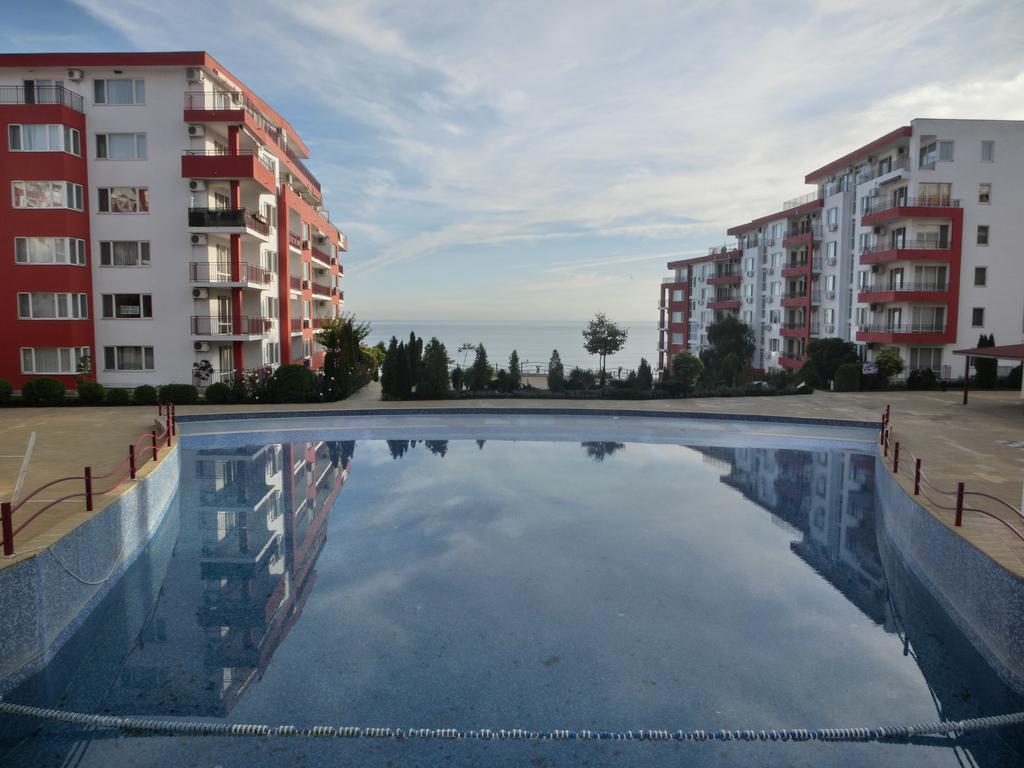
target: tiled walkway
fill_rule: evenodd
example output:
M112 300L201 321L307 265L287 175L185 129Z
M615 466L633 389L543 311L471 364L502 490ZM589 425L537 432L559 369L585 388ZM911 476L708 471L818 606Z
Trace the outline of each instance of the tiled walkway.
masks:
M271 406L274 411L321 410L355 413L368 408L497 407L510 408L579 408L794 416L878 421L885 404L890 402L894 435L905 448L923 457L925 471L936 485L951 489L962 479L969 489L990 493L1020 506L1024 481L1024 407L1017 392L972 392L969 406L960 405L960 393L816 393L810 396L633 401L507 400L474 400L397 403L379 402L369 389L344 402L318 406L294 405ZM96 467L108 467L120 460L130 437L151 426L155 408L69 408L58 410L36 409L0 409L0 450L4 455L21 453L33 428L39 433L33 469L26 483L26 490L59 474L80 474L84 456ZM970 514L960 532L1010 570L1024 576L1024 545L1012 537L1002 525ZM85 518L80 506L41 518L27 533L34 537L28 546L40 546L67 532ZM9 499L20 461L0 458L0 497ZM260 411L268 406L196 406L179 408L177 414ZM939 518L951 524L952 514L933 509Z

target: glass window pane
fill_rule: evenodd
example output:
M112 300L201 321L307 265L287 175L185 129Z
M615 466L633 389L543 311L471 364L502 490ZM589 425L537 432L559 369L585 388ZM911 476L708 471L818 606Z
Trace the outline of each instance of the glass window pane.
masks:
M29 294L23 293L18 294L18 313L20 318L31 318L31 298Z
M59 372L58 348L34 348L34 371L40 373L54 373Z
M130 160L135 159L135 138L134 134L108 134L108 159L117 160Z
M128 79L111 79L106 81L106 103L111 104L134 104L133 85L133 81Z
M109 346L104 348L104 366L106 370L112 370L116 369L116 357L115 348Z
M140 104L145 103L145 80L140 79L135 81L135 103Z
M53 318L57 317L57 294L51 293L37 293L35 294L30 294L32 302L32 316L42 318ZM61 297L67 298L62 293ZM64 308L66 313L66 302Z
M146 138L145 134L136 134L136 157L139 159L146 159L147 155L146 148Z
M98 104L102 104L106 102L105 95L105 81L99 79L94 81L94 101Z
M60 366L60 372L70 372L73 370L71 362L71 352L70 348L59 348Z
M26 373L34 372L33 361L33 350L30 348L24 348L21 350L22 358L22 371Z

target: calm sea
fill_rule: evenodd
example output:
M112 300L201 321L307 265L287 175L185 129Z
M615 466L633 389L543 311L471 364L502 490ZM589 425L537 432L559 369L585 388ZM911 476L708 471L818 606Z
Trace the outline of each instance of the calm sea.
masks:
M457 353L459 346L464 343L484 343L489 361L497 367L505 367L513 348L517 351L525 373L530 370L525 363L547 364L553 349L557 349L567 371L574 366L597 369L598 358L585 353L581 331L587 321L570 322L558 321L526 321L511 323L469 323L426 321L371 321L372 330L367 340L371 345L382 339L386 344L393 335L405 341L412 330L426 341L435 336L445 345L451 358L461 365L473 361L473 352ZM629 331L626 345L623 350L608 359L608 371L621 366L626 370L635 369L643 356L654 368L657 364L657 322L623 321L617 324Z

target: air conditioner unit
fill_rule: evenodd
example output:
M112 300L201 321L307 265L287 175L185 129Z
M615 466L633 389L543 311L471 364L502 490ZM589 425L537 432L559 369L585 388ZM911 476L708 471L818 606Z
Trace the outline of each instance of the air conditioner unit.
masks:
M826 263L831 266L834 266L837 262L837 258L833 256L829 256L831 257L828 257Z
M292 174L290 173L286 173L284 177L285 182L290 185L294 183L294 178Z
M839 225L836 223L831 223L833 224L829 224L829 231L833 232L838 231Z
M201 125L197 125L193 124L188 126L187 130L190 137L198 138L205 136L205 126Z
M210 346L208 342L196 341L194 344L194 352L207 352L210 350Z
M325 235L321 234L317 234L315 237L315 241L319 244L323 244L327 241L327 237Z
M769 275L773 275L775 274L775 270L774 266L769 266L767 270L767 271Z
M881 271L881 266L877 264L873 264L871 267L871 272L873 273L877 273Z
M873 313L879 309L879 305L877 304L870 304L870 309Z
M303 290L308 290L310 287L310 282L309 280L303 279L301 285Z
M309 250L311 246L311 242L307 239L302 241L301 246L303 250Z
M303 328L310 328L311 326L311 320L307 318L303 320Z
M190 235L190 241L193 246L202 246L207 245L208 239L206 234L200 233L194 233Z
M67 79L73 82L79 82L83 79L84 75L83 70L79 69L68 69L66 72Z
M241 92L233 92L231 95L231 99L234 105L241 105L243 100Z
M746 298L746 302L749 303L753 303L753 297L749 296L747 297Z
M885 231L883 227L879 226L875 226L873 229L873 234L881 234Z
M200 180L192 179L194 180L189 180L188 185L190 191L194 192L203 191L206 189L206 185L204 181Z
M192 289L192 297L197 300L209 298L209 293L207 288L202 288L198 287Z
M836 296L836 292L834 291L827 291L826 294L826 298L830 300L834 300Z
M186 74L186 80L190 83L197 83L202 82L205 78L204 71L200 68L187 68L185 72Z
M879 196L880 192L879 188L875 187L869 193L869 197L873 197L874 198Z

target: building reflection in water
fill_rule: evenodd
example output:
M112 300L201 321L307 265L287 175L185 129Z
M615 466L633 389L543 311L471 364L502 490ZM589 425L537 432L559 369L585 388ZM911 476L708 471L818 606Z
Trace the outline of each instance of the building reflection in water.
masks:
M262 675L273 654L301 614L316 579L315 563L325 543L328 517L350 469L355 443L318 441L181 451L181 523L179 535L155 608L118 675L104 708L110 711L221 716L229 713L248 687Z

